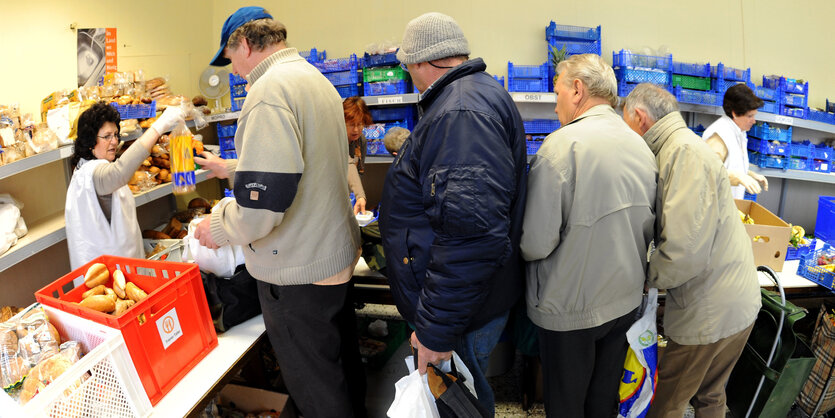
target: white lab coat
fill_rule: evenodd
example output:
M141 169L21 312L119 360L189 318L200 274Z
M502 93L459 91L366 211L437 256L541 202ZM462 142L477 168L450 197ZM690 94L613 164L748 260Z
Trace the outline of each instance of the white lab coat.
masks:
M726 146L727 154L724 163L725 168L729 171L733 171L740 172L747 175L749 168L749 160L747 150L747 136L730 117L724 115L706 129L702 136L705 141L714 134L718 134ZM731 186L732 195L736 199L743 199L745 191L744 185Z
M74 172L67 193L65 209L66 232L70 258L71 269L75 270L100 255L111 255L141 259L145 258L141 233L136 214L136 206L134 197L127 185L124 186L112 193L112 200L110 222L106 218L99 203L94 184L93 174L97 166L108 163L107 160L100 159L81 163Z

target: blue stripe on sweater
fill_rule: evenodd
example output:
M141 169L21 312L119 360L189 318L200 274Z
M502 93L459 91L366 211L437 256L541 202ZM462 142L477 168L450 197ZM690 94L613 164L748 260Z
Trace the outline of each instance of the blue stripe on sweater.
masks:
M283 214L292 203L297 192L299 182L301 177L301 173L280 173L245 171L236 171L234 182L234 193L237 203L243 207L254 209L264 209Z

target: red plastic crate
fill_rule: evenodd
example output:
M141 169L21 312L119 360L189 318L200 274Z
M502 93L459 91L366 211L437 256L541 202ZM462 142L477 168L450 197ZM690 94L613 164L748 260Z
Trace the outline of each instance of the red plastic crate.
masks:
M105 255L97 258L36 292L35 297L41 303L83 318L120 330L143 386L152 404L157 404L174 385L218 344L217 339L197 264L157 261L110 256ZM96 311L76 304L87 287L83 285L75 287L73 281L83 276L93 263L104 263L110 271L121 270L128 281L134 283L148 294L147 298L134 305L121 315L115 316ZM105 285L112 286L112 279Z

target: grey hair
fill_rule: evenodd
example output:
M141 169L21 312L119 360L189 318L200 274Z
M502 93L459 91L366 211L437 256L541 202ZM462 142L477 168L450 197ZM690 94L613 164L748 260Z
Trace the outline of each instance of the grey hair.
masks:
M410 134L410 131L407 129L399 127L393 127L384 135L383 141L387 151L390 153L398 152L405 140Z
M559 63L556 68L556 73L563 76L562 78L564 85L570 85L574 80L578 80L582 81L591 96L606 99L613 107L616 106L618 98L617 93L617 83L614 72L611 66L604 61L600 56L592 54L582 54L580 55L573 55L567 59Z
M251 21L244 24L235 30L230 36L227 43L227 48L233 49L238 47L242 39L246 39L251 49L255 51L262 51L268 47L279 44L281 42L286 40L287 36L286 27L280 22L273 19L266 18Z
M671 113L679 111L679 106L675 97L668 91L656 85L647 83L642 83L635 87L624 100L624 113L631 112L636 108L643 110L653 122L657 121Z

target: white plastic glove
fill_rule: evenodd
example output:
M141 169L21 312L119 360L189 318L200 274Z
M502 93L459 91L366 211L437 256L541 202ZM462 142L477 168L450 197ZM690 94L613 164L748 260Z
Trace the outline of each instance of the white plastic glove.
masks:
M175 128L180 122L185 120L186 115L182 108L178 106L169 106L158 118L152 125L151 127L161 135L169 132Z
M735 171L729 171L729 176L730 182L732 186L741 185L745 188L748 193L753 194L759 194L762 190L759 182L752 177L747 174Z
M763 191L768 191L768 182L766 178L760 174L749 171L749 176L750 176L759 183Z

